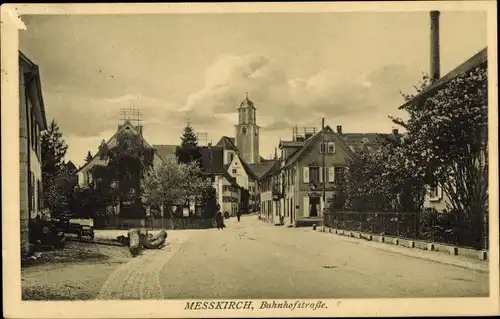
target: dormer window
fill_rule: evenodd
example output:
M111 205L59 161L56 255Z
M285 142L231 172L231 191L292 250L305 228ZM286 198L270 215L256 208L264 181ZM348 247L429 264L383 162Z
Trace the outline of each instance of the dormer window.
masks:
M246 134L247 130L246 127L243 127L242 129L242 133L245 134Z

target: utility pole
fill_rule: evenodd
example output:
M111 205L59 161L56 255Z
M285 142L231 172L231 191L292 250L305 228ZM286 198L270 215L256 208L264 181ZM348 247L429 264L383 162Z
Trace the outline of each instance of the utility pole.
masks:
M325 127L325 120L326 119L322 118L322 146L323 150L322 155L322 182L323 180L322 187L322 192L323 210L325 209L326 205L325 198L326 200L326 180L325 157L327 150L327 148L325 144L325 131L324 133ZM323 214L323 211L320 213Z

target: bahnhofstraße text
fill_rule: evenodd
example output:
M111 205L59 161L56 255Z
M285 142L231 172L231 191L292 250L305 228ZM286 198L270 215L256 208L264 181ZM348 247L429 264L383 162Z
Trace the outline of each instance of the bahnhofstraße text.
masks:
M209 301L199 302L192 301L186 303L185 310L244 310L267 309L286 309L290 310L301 309L309 309L314 310L327 308L327 304L322 301L313 302L297 301L289 302L291 301L259 301L255 303L260 305L254 308L254 301Z

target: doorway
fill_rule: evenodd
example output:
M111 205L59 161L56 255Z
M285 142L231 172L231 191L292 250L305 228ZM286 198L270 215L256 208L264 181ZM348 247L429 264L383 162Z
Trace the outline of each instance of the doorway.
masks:
M310 197L309 201L310 209L310 217L318 217L320 208L320 197Z

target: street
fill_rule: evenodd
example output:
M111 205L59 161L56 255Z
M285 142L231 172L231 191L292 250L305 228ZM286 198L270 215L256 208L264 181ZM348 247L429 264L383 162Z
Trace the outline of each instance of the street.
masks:
M261 298L357 298L476 297L488 296L488 274L470 269L409 256L365 246L362 241L346 241L336 236L313 231L309 228L298 229L278 227L259 221L256 216L244 216L239 224L235 218L228 220L226 229L191 230L171 231L170 244L166 250L148 251L123 266L111 276L103 287L99 299L160 299Z

